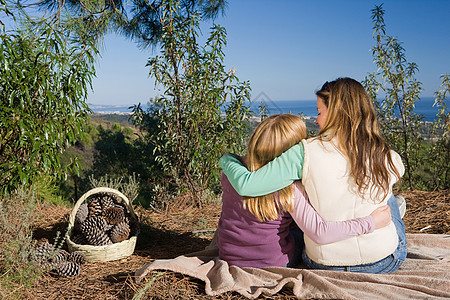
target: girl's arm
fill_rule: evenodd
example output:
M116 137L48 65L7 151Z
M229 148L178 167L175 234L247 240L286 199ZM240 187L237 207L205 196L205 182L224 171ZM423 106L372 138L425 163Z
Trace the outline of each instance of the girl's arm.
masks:
M304 148L302 142L295 145L266 165L256 171L250 172L234 155L230 154L222 156L220 160L220 164L223 171L238 194L242 196L247 196L254 197L268 194L281 189L293 183L294 180L301 179L304 159Z
M355 236L372 232L376 229L386 226L390 223L391 217L390 210L384 206L376 209L372 214L363 218L357 218L345 221L336 221L330 222L324 221L311 205L308 200L306 193L303 187L296 184L295 191L294 207L291 214L294 220L302 231L313 241L318 244L325 244L340 241Z

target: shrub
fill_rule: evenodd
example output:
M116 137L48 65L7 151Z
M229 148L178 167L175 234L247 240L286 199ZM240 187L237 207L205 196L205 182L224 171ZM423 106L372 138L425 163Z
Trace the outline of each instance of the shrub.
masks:
M92 53L78 45L71 45L67 40L62 29L44 20L35 26L9 33L0 33L0 153L0 195L13 191L20 185L29 186L37 175L43 172L55 176L64 176L67 170L77 166L71 163L60 168L60 155L65 146L75 141L75 136L87 118L88 106L84 101L94 73Z
M448 77L443 76L443 90L437 93L436 103L440 106L437 119L432 126L423 121L423 116L418 114L414 111L416 101L420 101L421 83L415 78L415 74L418 70L418 65L407 61L405 50L400 41L393 37L386 35L386 26L384 20L384 11L381 4L372 10L372 18L374 25L374 31L373 36L376 44L372 50L373 56L378 70L368 75L364 81L365 86L375 103L380 123L380 128L389 144L400 154L405 165L405 174L403 178L406 187L410 189L425 189L448 188L449 143L448 128L448 113L446 113L445 97L448 92ZM381 90L382 97L378 97Z
M34 222L39 216L36 209L37 201L34 193L27 192L19 187L16 193L5 195L0 202L0 273L3 274L0 278L0 284L2 289L16 291L16 297L20 299L19 294L23 287L30 287L34 284L41 274L41 270L31 263L29 258L34 248L34 244L32 238L32 226Z

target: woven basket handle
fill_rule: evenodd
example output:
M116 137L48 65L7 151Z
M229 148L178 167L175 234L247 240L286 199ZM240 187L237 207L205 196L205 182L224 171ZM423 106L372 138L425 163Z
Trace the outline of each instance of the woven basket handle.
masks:
M87 192L79 198L71 212L69 219L69 226L72 228L75 222L75 217L77 212L79 208L88 197L94 194L100 193L103 192L115 194L115 195L120 197L126 204L129 208L129 210L133 217L136 217L132 208L131 204L129 200L124 194L119 191L118 190L106 187L99 187L92 189Z

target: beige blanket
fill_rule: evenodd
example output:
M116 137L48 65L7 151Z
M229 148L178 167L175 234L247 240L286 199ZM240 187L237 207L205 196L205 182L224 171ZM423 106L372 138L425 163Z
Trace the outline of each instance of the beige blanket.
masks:
M248 298L255 298L261 295L274 295L283 288L288 287L292 289L293 294L301 298L330 299L450 299L450 235L426 234L408 234L408 257L399 270L390 274L368 274L287 268L274 267L261 269L230 266L224 261L218 258L216 249L206 250L167 260L156 260L136 271L136 280L140 281L152 270L168 270L188 275L204 281L206 294L213 296L229 291L235 291Z

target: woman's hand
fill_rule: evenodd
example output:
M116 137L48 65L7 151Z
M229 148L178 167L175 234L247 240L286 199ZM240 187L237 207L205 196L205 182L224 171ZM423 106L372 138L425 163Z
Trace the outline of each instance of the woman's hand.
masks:
M375 229L378 229L386 226L390 224L391 220L391 214L389 205L385 205L380 207L373 211L370 215L374 218L375 224Z

